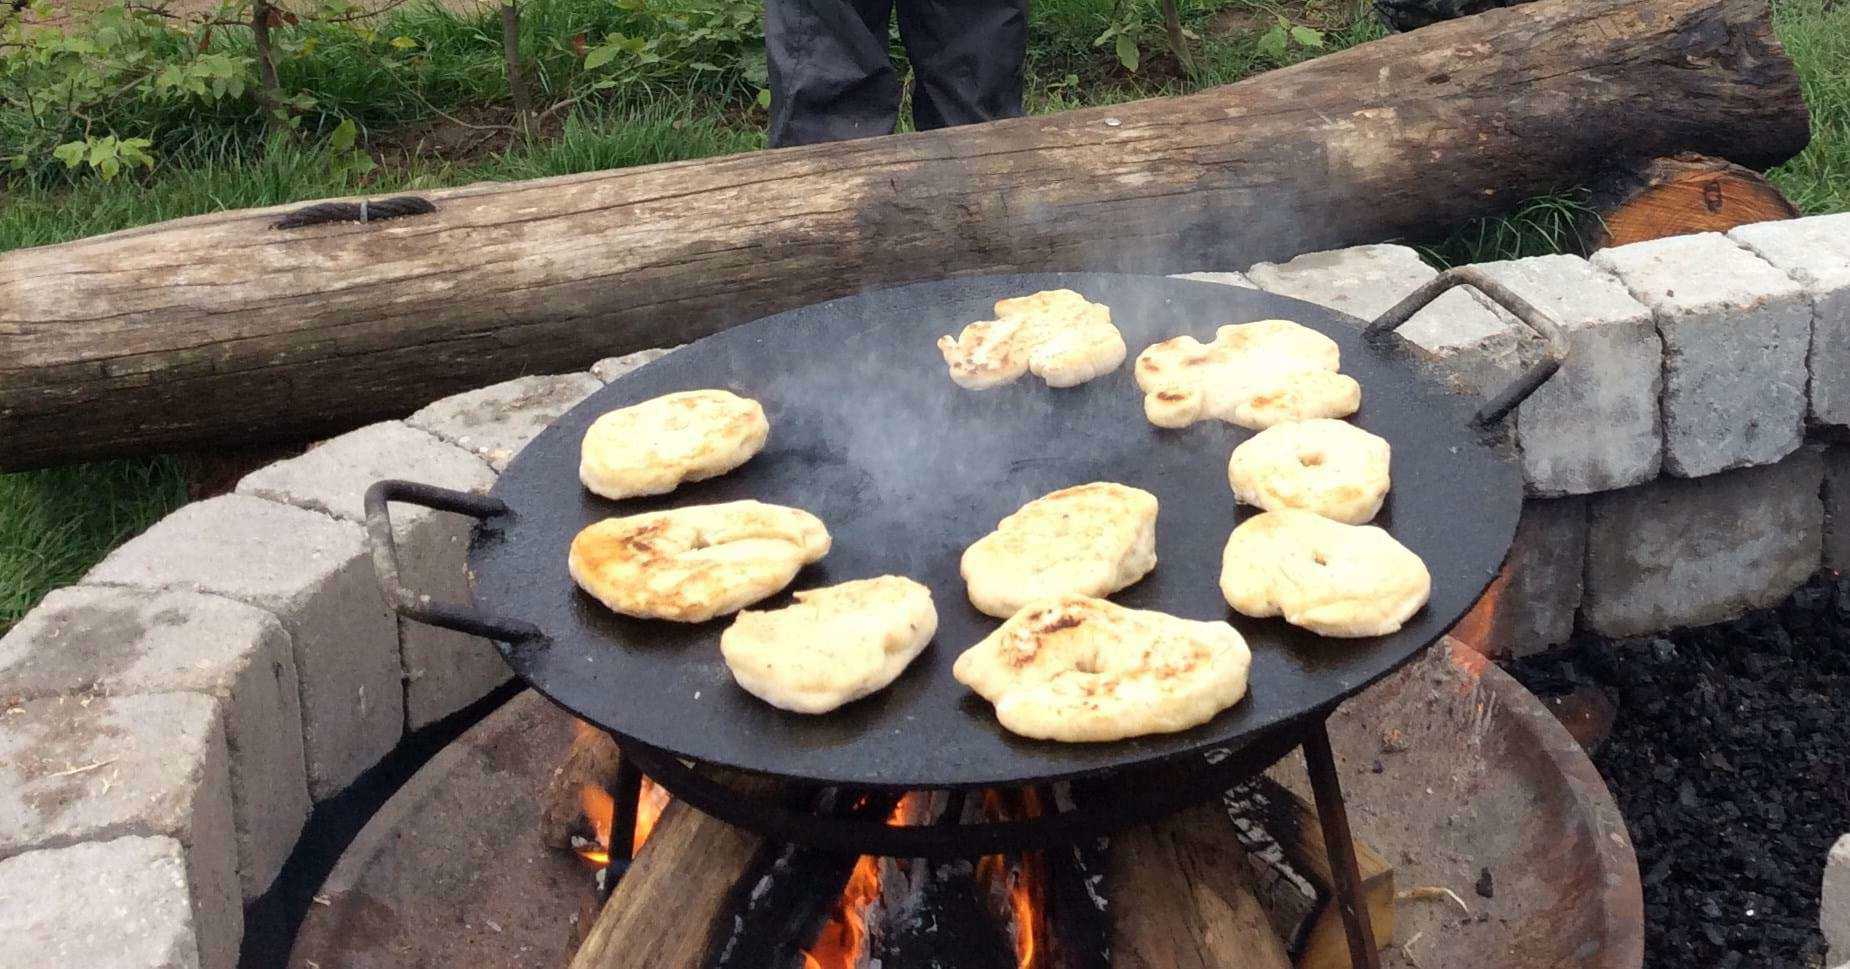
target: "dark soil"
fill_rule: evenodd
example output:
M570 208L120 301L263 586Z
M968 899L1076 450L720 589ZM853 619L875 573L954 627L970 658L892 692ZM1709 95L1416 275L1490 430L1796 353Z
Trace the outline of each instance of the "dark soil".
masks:
M1817 924L1822 864L1834 839L1850 830L1850 577L1817 577L1781 605L1726 623L1636 641L1578 639L1561 651L1514 662L1511 673L1544 699L1590 689L1607 693L1617 710L1610 734L1591 755L1621 807L1636 846L1646 905L1646 968L1813 969L1822 965L1824 946Z

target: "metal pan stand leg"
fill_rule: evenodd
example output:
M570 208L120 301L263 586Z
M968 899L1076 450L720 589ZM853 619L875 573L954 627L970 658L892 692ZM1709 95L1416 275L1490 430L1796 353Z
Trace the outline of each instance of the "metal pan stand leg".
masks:
M630 756L619 753L616 778L609 793L613 800L613 816L607 849L609 859L604 881L604 891L606 899L631 863L638 812L638 804L643 775L641 770Z
M1381 969L1342 794L1330 744L1325 720L1319 720L1309 730L1302 744L1331 870L1335 881L1336 902L1339 906L1348 939L1351 966L1355 969Z

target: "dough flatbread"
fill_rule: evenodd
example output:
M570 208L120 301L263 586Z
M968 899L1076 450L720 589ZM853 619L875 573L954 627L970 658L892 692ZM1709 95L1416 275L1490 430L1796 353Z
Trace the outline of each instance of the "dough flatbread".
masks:
M1206 345L1186 335L1152 345L1140 354L1135 365L1136 380L1145 392L1145 416L1158 427L1179 428L1211 417L1258 430L1291 420L1347 417L1360 407L1360 387L1352 378L1338 373L1340 348L1328 337L1288 320L1266 320L1219 327L1214 341Z
M799 713L822 714L888 686L924 648L936 631L938 619L928 588L912 579L889 575L794 593L795 604L774 611L742 611L721 637L722 658L742 688L774 706Z
M615 612L635 617L700 622L739 610L784 588L804 565L822 558L830 548L830 537L822 522L806 511L748 500L675 509L602 520L582 530L572 541L569 553L569 571L578 585Z
M1303 510L1263 512L1239 524L1225 547L1220 585L1227 602L1237 611L1256 618L1283 615L1287 622L1328 637L1367 637L1394 633L1429 600L1431 576L1421 559L1379 527L1342 524Z
M996 530L973 543L962 556L961 569L972 605L986 614L1007 619L1030 601L1067 593L1104 596L1137 582L1156 565L1154 536L1158 505L1156 497L1147 491L1115 483L1098 482L1061 489L1030 502L1000 522Z
M1251 653L1240 634L1226 622L1183 620L1160 612L1128 609L1102 599L1073 595L1041 600L1028 606L957 659L952 670L957 679L994 704L998 719L1007 730L1027 737L1072 742L1104 741L1185 730L1207 721L1245 696Z
M1375 518L1390 487L1390 446L1386 440L1345 422L1329 418L1276 424L1235 447L1229 462L1229 482L1239 501L1270 511L1293 509L1309 511L1346 524L1363 524Z
M683 482L697 481L721 475L745 463L763 447L770 427L760 404L724 390L711 389L673 393L601 415L586 432L581 448L580 478L586 489L612 499L668 493Z
M957 339L945 335L938 342L953 381L969 389L984 389L1012 382L1030 371L1053 387L1075 386L1117 369L1128 352L1121 333L1111 322L1109 307L1088 301L1075 291L1061 289L997 301L994 310L998 319L968 324Z

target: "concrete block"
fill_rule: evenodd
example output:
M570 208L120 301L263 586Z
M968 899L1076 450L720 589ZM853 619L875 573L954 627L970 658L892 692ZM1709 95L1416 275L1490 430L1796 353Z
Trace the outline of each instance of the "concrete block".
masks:
M122 588L79 586L54 591L0 640L0 697L20 700L94 693L110 695L192 692L213 697L223 715L240 884L246 902L267 890L293 848L309 813L296 668L290 641L280 622L264 610L217 596L185 592L152 592Z
M32 852L0 861L0 965L16 969L201 969L182 846L172 839L161 837L124 837L106 841Z
M493 486L495 474L479 457L400 422L382 422L333 438L292 459L269 465L245 477L236 491L309 509L364 525L363 495L373 482L388 478L406 479L463 491L486 492ZM489 641L403 619L398 621L407 729L416 730L475 701L509 678L510 673ZM469 518L400 504L392 511L403 579L409 588L442 601L469 601L465 556L474 522Z
M1590 500L1586 582L1581 619L1586 628L1609 637L1634 636L1674 627L1714 623L1781 600L1817 569L1821 559L1823 506L1820 497L1823 466L1817 450L1808 447L1775 465L1733 471L1696 479L1663 478L1639 487L1593 496Z
M1827 962L1850 960L1850 833L1846 833L1837 840L1828 854L1823 875L1820 908L1821 929L1829 947Z
M1683 477L1698 477L1733 468L1774 463L1799 447L1803 438L1807 377L1805 360L1810 340L1812 308L1800 284L1720 234L1706 233L1666 238L1603 250L1593 256L1594 265L1615 274L1634 296L1651 309L1664 344L1664 471Z
M6 710L0 735L0 858L128 835L171 838L182 847L200 964L207 969L233 969L242 935L242 908L235 868L235 846L225 742L215 700L195 693L116 697L62 697L28 701ZM118 864L115 876L130 877Z
M1586 499L1580 496L1556 499L1531 499L1525 503L1507 566L1509 577L1497 598L1498 633L1514 655L1530 655L1567 642L1573 632L1575 616L1582 600L1587 536Z
M598 380L607 383L636 370L672 352L680 346L648 349L625 355L603 359L592 365L590 371Z
M1204 271L1178 274L1172 274L1171 278L1186 280L1209 282L1252 289L1258 288L1253 282L1242 273L1234 272L1224 272Z
M1840 571L1850 571L1850 445L1834 445L1824 450L1824 476L1823 495L1825 512L1823 563L1826 567Z
M1746 247L1802 285L1813 304L1812 331L1808 359L1810 377L1809 400L1811 421L1822 424L1850 427L1850 213L1762 223L1737 228L1729 233L1730 238Z
M233 494L187 505L113 552L86 577L86 583L211 592L262 607L280 619L291 638L300 686L305 761L310 796L319 801L336 793L396 746L403 732L404 706L396 617L385 604L360 525L254 497Z
M546 376L528 376L442 399L422 408L406 420L409 424L481 456L496 472L502 471L523 446L559 416L604 385L600 379L587 373Z
M1438 274L1410 248L1394 245L1369 245L1301 255L1284 264L1260 263L1247 270L1247 276L1262 290L1309 301L1355 316L1367 323ZM1446 292L1396 332L1440 359L1461 390L1480 394L1493 389L1521 370L1523 353L1536 342L1517 326L1497 315L1477 294L1465 287Z
M1658 475L1662 452L1660 402L1663 348L1650 311L1615 280L1578 257L1557 255L1483 264L1477 267L1559 321L1569 342L1569 361L1519 408L1514 418L1529 492L1546 496L1584 494L1617 489L1649 481Z

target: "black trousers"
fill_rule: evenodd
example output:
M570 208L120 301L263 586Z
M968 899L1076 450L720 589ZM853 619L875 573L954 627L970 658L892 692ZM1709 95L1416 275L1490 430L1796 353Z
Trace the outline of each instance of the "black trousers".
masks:
M768 68L772 97L769 143L777 147L889 134L896 128L902 85L888 54L888 26L895 0L766 0L765 28ZM897 0L900 34L914 72L913 119L920 131L1021 115L1022 64L1025 55L1027 0Z

